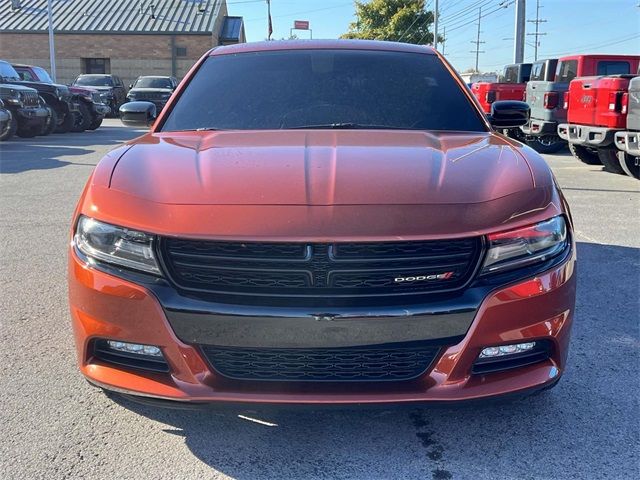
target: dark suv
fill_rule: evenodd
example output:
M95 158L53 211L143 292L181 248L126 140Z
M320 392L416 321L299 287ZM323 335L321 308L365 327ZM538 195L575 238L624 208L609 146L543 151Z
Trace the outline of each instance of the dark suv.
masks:
M142 100L154 103L158 112L162 110L171 96L174 90L177 88L178 82L175 77L163 76L140 76L130 87L127 97L128 101L138 101Z
M10 113L8 128L2 130L0 136L0 140L7 140L15 134L21 137L28 138L44 133L49 133L46 129L52 119L50 109L41 104L41 99L36 90L19 84L10 84L0 83L0 99L3 103L4 108Z
M36 90L38 95L43 98L52 111L54 128L57 133L66 133L72 129L77 118L78 106L77 102L73 101L72 96L67 86L59 84L51 84L27 81L21 79L19 75L10 63L0 60L0 82L28 87Z
M117 115L118 110L121 105L126 102L126 89L121 79L117 75L103 74L81 74L73 81L72 86L86 87L90 87L99 91L102 101L110 107L112 114Z

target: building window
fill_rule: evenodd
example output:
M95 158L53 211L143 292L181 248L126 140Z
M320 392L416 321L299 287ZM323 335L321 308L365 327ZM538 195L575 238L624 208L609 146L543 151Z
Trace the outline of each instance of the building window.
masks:
M110 58L83 58L83 73L90 74L110 74Z
M187 55L187 48L185 47L176 47L176 56L179 57L186 57Z

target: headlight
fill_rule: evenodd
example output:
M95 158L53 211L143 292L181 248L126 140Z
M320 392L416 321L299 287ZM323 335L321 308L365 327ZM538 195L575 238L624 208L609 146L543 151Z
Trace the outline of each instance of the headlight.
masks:
M482 273L489 273L522 267L533 263L545 261L559 254L566 248L568 243L566 223L562 216L558 216L549 220L530 226L514 230L488 235L489 246Z
M74 242L79 251L91 259L97 260L155 274L160 274L160 270L153 250L154 236L141 232L104 223L88 217L81 216L78 222Z
M11 96L5 98L6 102L12 105L18 106L21 107L23 106L22 96L21 92L18 92L14 90L11 90L10 93Z

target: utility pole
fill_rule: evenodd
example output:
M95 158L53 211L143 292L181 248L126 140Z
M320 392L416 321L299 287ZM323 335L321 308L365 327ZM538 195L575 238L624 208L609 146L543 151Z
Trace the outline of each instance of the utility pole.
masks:
M268 40L271 40L271 36L273 32L273 28L271 15L270 2L272 0L266 0L268 13Z
M54 34L53 30L52 9L52 0L47 0L48 26L49 46L50 64L51 76L53 81L56 82L56 68L55 57Z
M439 7L438 0L434 0L434 36L433 45L436 50L437 50L438 40L438 27Z
M516 0L515 13L514 50L514 63L522 63L524 59L525 38L526 32L526 0Z
M475 53L476 57L475 64L475 71L478 72L479 62L479 53L486 53L480 50L480 45L486 43L486 42L480 40L481 28L481 22L482 14L481 16L482 7L479 7L478 22L477 36L476 41L472 41L470 42L476 45L476 49L469 53Z
M545 23L548 21L545 19L540 19L540 0L536 0L536 20L528 20L528 22L535 24L535 32L527 34L528 35L535 36L534 49L534 60L538 60L539 37L547 34L539 32L539 26L541 23Z

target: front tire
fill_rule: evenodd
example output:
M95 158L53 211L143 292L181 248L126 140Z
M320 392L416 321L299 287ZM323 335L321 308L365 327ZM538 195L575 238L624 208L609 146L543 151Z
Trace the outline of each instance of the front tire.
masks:
M71 131L77 133L82 132L87 129L91 122L91 113L88 107L84 103L80 103L78 106L79 111L75 114L73 114L73 118L74 122Z
M598 156L601 162L604 166L604 170L611 173L618 174L623 174L625 173L623 169L620 164L620 161L617 156L617 150L609 148L607 149L598 149Z
M56 128L54 130L55 133L66 133L70 131L74 125L74 115L70 112L65 115L63 120L61 122L58 120Z
M51 114L48 125L47 123L40 134L44 136L45 136L49 135L53 133L57 126L58 120L57 114L56 114L55 110L51 109Z
M103 117L97 117L93 119L92 120L87 129L88 130L94 130L98 129L101 125L103 121Z
M6 141L13 137L16 133L18 128L18 122L16 117L12 114L9 124L8 128L6 130L0 137L0 141Z
M582 162L588 165L601 165L601 162L598 156L598 154L587 148L582 146L569 143L569 149L573 156Z

